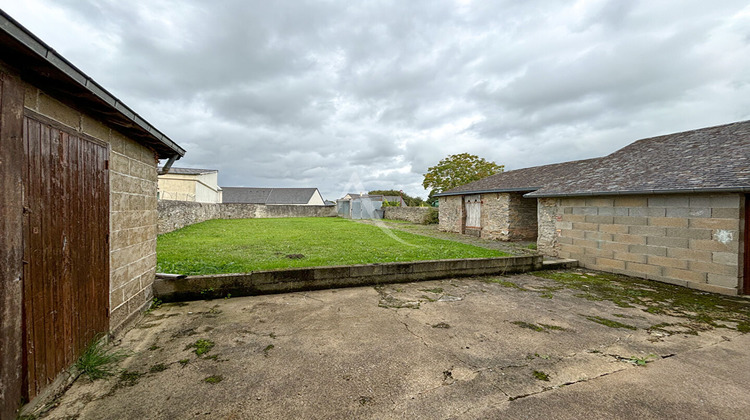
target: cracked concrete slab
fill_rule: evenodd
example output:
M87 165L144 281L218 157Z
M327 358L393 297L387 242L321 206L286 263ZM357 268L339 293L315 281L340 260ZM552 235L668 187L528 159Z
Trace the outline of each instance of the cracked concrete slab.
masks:
M733 314L715 314L696 327L700 306L693 306L690 314L677 304L672 312L609 294L597 293L584 282L557 281L531 274L502 277L484 277L169 304L150 312L116 344L133 353L122 364L123 373L107 380L90 381L82 377L42 417L94 419L215 417L220 418L578 418L657 417L695 417L694 413L712 413L728 418L732 408L748 408L747 375L737 378L738 370L750 368L748 335L717 325L740 325L750 313L750 302L717 296ZM575 270L562 273L598 280L598 274ZM212 344L205 353L198 355L199 341ZM621 288L629 297L638 286Z

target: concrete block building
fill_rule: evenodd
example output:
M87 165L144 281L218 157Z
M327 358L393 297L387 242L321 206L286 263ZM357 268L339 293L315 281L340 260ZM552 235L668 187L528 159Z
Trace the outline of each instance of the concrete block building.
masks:
M31 401L65 381L67 370L94 339L119 329L150 305L156 261L157 209L157 161L162 158L176 159L185 154L184 150L6 14L0 10L0 204L0 408L0 418L15 418L15 411L22 400Z
M222 190L218 184L218 170L210 169L182 168L172 167L166 171L162 170L158 177L158 196L160 200L189 201L207 203L222 203Z
M440 194L440 229L500 240L536 240L539 251L549 256L577 259L583 267L646 278L724 294L750 294L750 280L747 275L750 270L750 208L748 204L750 189L750 121L747 121L639 140L605 157L522 169L500 173Z

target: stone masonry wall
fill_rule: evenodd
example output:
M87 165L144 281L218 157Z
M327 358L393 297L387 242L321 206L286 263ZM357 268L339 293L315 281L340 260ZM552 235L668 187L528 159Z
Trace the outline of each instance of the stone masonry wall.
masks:
M703 290L728 294L737 294L741 279L740 264L741 253L740 246L743 218L741 211L743 200L741 194L696 194L692 195L665 195L544 199L539 200L539 230L538 249L546 255L577 259L583 267L624 274L681 285Z
M462 232L463 217L462 200L461 196L448 196L439 198L439 230L444 231L460 233Z
M118 330L125 322L147 306L151 300L156 261L157 199L157 162L154 152L90 117L54 99L35 87L26 85L25 107L69 127L74 131L86 134L110 145L109 180L110 186L110 331Z
M494 240L508 241L511 238L509 221L510 209L510 198L508 193L489 193L487 194L481 194L480 224L481 228L480 237L487 239Z
M533 241L537 239L538 230L537 209L537 199L523 198L523 193L512 193L508 195L510 199L509 206L509 240L518 241Z
M422 224L425 218L430 209L429 207L384 207L384 218L386 219L407 221L411 223Z
M335 206L307 206L285 205L267 205L232 203L204 203L168 200L159 200L158 205L158 234L167 233L181 228L190 225L208 220L219 219L268 218L301 217L337 217Z

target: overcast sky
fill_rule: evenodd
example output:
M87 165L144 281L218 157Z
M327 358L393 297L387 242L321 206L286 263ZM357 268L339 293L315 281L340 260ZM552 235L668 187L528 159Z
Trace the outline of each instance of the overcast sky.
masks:
M336 199L348 192L377 189L402 189L411 195L428 196L420 185L427 168L450 154L468 152L505 165L506 170L605 155L641 138L750 119L750 7L747 1L693 0L470 1L408 0L391 1L105 0L0 0L0 7L188 151L174 166L218 169L221 186L292 187L319 187L325 199Z

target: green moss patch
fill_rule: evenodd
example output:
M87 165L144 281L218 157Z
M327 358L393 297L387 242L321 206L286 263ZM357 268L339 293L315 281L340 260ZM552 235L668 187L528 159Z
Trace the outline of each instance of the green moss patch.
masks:
M734 297L699 291L683 287L625 276L608 273L579 270L566 270L562 271L542 271L530 273L534 276L550 280L567 289L579 291L575 296L593 301L609 301L620 307L627 308L638 308L650 314L667 315L686 318L688 323L701 324L701 328L710 328L725 327L725 323L736 326L731 328L741 332L750 332L750 302L741 298ZM617 321L605 320L607 326Z

